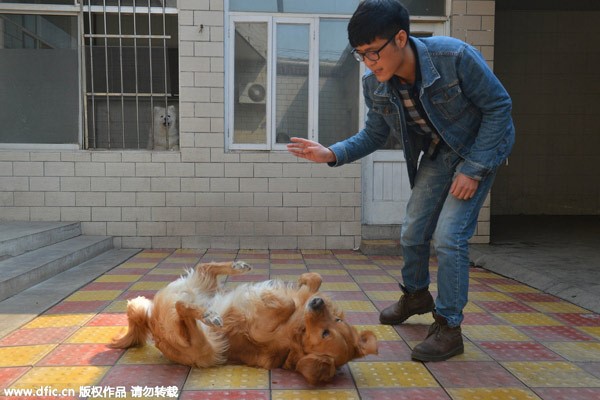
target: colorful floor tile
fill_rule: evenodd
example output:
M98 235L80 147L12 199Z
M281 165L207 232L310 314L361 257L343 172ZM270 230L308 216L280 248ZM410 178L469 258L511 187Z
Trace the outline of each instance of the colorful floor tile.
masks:
M433 320L430 314L410 317L403 325L387 326L379 324L379 310L399 300L398 281L401 277L402 257L370 256L346 250L239 250L155 249L143 251L76 291L29 322L0 338L0 399L33 398L7 395L5 390L47 387L51 389L72 391L62 399L95 398L140 398L151 399L178 398L183 400L242 399L270 400L305 399L343 399L372 400L402 399L453 400L498 399L590 400L600 398L600 315L481 268L471 269L469 299L462 328L466 352L443 363L423 363L411 361L411 349L424 339ZM295 282L300 274L308 271L319 272L323 277L322 290L344 310L346 321L360 329L373 331L379 340L379 354L355 360L339 368L330 383L312 387L297 372L280 369L270 371L238 365L199 369L178 365L168 360L152 344L126 350L112 350L106 345L127 327L126 307L128 299L141 295L152 298L156 292L200 261L224 261L247 260L255 268L250 273L224 279L225 287L274 278ZM430 290L435 298L437 261L432 258ZM36 399L55 398L42 392Z

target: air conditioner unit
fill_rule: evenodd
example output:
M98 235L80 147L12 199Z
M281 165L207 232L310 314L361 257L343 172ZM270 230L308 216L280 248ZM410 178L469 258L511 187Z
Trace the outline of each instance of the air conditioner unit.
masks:
M241 87L239 99L239 103L248 104L266 104L266 90L265 86L261 83L255 82L249 82Z

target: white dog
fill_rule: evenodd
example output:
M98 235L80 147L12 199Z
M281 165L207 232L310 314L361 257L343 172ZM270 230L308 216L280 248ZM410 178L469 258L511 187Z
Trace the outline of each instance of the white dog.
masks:
M177 111L175 105L169 105L165 111L165 107L156 106L154 107L153 116L154 123L149 132L147 148L149 150L170 150L172 151L179 150L179 134L177 124Z

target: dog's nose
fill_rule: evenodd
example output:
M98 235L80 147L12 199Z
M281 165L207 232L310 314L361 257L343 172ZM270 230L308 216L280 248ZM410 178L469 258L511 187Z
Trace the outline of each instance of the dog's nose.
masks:
M324 303L323 299L319 297L314 297L316 298L311 299L309 303L309 307L314 310L319 310L323 308L324 307Z

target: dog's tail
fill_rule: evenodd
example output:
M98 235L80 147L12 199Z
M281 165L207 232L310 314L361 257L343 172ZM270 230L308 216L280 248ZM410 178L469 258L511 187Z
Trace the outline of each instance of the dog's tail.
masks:
M123 349L135 346L139 346L145 344L150 332L148 321L152 306L152 301L142 296L136 298L128 301L127 305L128 327L127 332L120 336L115 337L109 345L109 347L114 348Z

